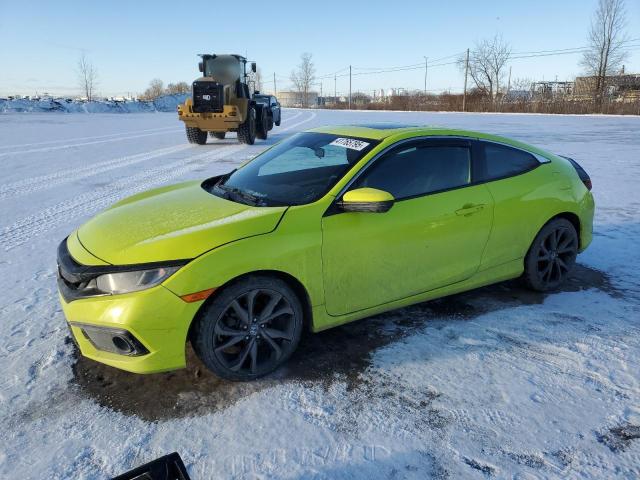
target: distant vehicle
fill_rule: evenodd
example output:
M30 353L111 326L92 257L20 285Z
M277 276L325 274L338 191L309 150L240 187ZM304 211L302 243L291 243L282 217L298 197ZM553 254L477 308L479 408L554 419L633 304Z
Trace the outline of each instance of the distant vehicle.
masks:
M248 76L246 68L247 59L239 55L203 54L198 68L203 75L192 83L192 95L182 104L178 106L178 118L185 123L187 139L191 143L205 145L209 134L218 139L224 139L227 132L237 132L238 142L250 145L254 144L256 138L266 140L269 131L267 109L265 105L255 102L251 96L247 82ZM256 64L251 62L251 71L256 72Z
M292 135L232 172L204 180L166 186L125 199L86 223L61 243L58 253L59 288L64 312L83 356L139 374L185 367L185 342L189 340L204 364L219 376L233 380L249 380L271 372L288 359L298 345L303 330L319 331L378 313L520 276L535 291L550 291L565 281L577 257L591 243L594 206L589 175L574 161L516 141L487 134L439 128L379 125L326 127Z
M281 108L280 104L275 96L271 95L261 94L259 92L255 92L253 96L254 101L258 104L264 105L267 110L268 122L268 129L271 130L275 124L276 126L280 126L281 122Z

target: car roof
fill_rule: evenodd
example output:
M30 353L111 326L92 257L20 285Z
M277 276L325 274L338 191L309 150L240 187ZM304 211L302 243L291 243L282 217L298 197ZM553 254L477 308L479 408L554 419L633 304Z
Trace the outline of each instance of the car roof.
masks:
M397 139L428 136L453 136L487 140L512 146L548 157L550 153L528 144L504 137L475 131L451 128L442 126L428 125L410 125L398 123L369 123L367 124L360 124L329 126L325 126L308 130L309 132L324 133L375 140L383 140L389 137L400 137Z

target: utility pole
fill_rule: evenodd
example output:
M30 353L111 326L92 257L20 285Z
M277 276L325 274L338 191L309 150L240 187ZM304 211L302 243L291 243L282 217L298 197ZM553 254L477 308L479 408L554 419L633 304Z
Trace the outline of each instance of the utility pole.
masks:
M467 87L467 83L469 64L469 50L468 48L466 52L465 67L464 89L463 98L462 111L465 112L466 110L466 101Z
M349 111L351 108L352 87L352 68L350 64L349 69L349 89L348 106Z
M337 81L337 77L335 73L334 75L334 107L337 106L338 101L337 100L337 87L336 89Z
M274 91L274 95L277 95L277 90L276 79L276 75L274 71L273 75Z
M512 70L512 66L510 66L508 79L508 83L507 88L506 95L508 95L510 90L511 76Z
M428 65L428 57L424 56L425 62L425 67L424 86L424 94L426 97L427 93L427 83Z

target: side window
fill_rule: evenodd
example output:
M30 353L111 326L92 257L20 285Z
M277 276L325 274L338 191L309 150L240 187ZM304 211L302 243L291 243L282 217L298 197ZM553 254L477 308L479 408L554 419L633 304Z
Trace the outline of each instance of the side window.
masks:
M361 188L366 187L375 188L389 192L397 199L401 199L454 188L469 184L471 180L471 151L469 147L463 146L414 146L400 149L390 153L379 159L358 179L352 188Z
M482 163L480 175L480 180L489 180L513 176L530 170L539 165L538 160L532 155L521 150L502 145L483 142L484 155L484 159Z

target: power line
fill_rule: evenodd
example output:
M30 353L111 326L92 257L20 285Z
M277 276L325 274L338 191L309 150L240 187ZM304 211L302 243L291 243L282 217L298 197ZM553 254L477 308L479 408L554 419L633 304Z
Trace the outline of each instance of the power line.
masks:
M531 58L561 55L579 54L589 50L588 46L545 50L513 52L509 59L513 60L525 58ZM424 66L424 62L392 67L362 67L352 66L353 70L360 70L352 74L352 76L385 73L391 73L399 71L421 70ZM450 58L461 58L466 52L460 52L438 58L432 61L428 67L435 67L451 65L459 63L458 59L451 62L437 63ZM638 46L635 42L640 41L640 37L622 41L619 44L628 50L634 50ZM339 78L348 76L348 73L336 75L350 68L347 66L332 73L316 77L319 79L324 78L337 77ZM365 73L361 70L367 70Z

